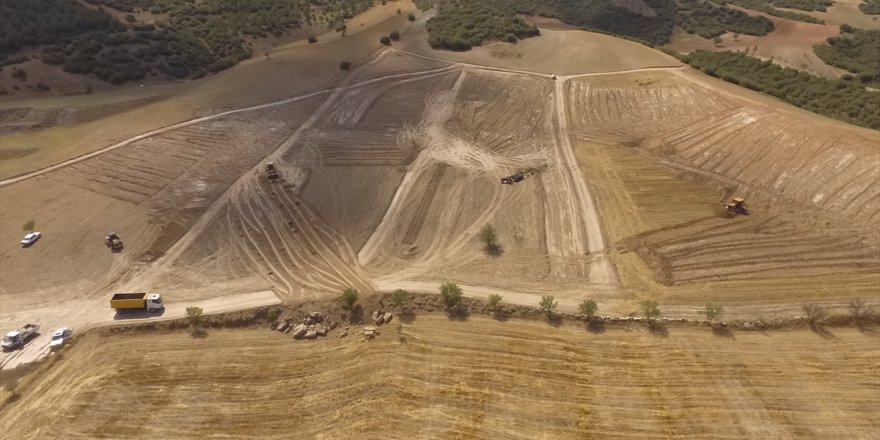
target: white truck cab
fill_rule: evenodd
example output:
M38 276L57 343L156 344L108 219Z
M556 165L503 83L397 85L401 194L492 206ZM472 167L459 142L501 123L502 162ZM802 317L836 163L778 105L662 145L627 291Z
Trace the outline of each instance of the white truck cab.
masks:
M148 312L155 310L164 309L164 304L161 297L160 293L151 293L147 295L146 302L146 308Z

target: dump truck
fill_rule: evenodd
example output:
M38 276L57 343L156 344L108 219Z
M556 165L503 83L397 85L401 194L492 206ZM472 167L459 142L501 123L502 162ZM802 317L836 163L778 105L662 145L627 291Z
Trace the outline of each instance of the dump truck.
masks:
M280 176L274 163L272 162L267 162L265 166L265 174L268 180L272 181L273 180L277 180Z
M25 326L17 330L11 331L6 334L2 342L2 351L10 351L17 348L21 348L32 338L39 334L39 326L32 324L26 324Z
M118 312L122 313L130 311L135 311L144 310L148 312L152 312L156 310L164 309L164 304L160 294L156 293L145 293L117 293L112 296L110 302L110 306Z
M734 197L731 202L727 204L725 208L729 216L733 217L738 214L745 215L751 214L745 204L745 199L740 197Z
M121 251L123 247L123 243L119 237L115 232L110 232L105 238L105 243L112 251L116 252Z

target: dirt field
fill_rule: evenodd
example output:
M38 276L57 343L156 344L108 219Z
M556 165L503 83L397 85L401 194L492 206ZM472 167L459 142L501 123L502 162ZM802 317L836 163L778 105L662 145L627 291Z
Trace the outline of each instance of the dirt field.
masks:
M13 438L183 438L219 436L337 438L557 438L561 439L602 438L873 438L880 420L876 405L880 386L875 368L880 361L879 338L850 329L832 329L832 341L807 330L766 333L736 332L730 337L716 337L707 329L670 327L665 338L635 327L629 330L610 328L598 335L577 327L554 328L545 323L514 320L502 322L475 316L462 323L440 315L420 314L402 328L403 344L391 326L375 341L363 342L356 336L293 343L287 335L266 330L211 330L206 338L191 338L187 333L105 336L91 335L79 341L43 377L33 382L16 402L0 410L0 427Z
M868 15L861 12L858 5L863 2L860 0L835 0L833 5L827 7L826 12L816 11L807 11L791 10L794 12L809 15L824 21L826 24L838 26L842 24L848 24L854 27L864 29L880 29L880 16L874 15Z
M774 22L775 30L764 36L739 35L736 39L732 33L726 33L721 36L722 42L717 47L711 40L676 29L671 42L664 47L683 53L689 53L698 49L714 51L743 51L748 47L751 54L763 59L772 59L774 63L787 67L803 70L825 77L838 78L847 71L826 64L816 56L812 49L814 45L823 43L830 37L839 36L839 26L832 24L820 25L779 18L754 11L738 8L752 16L763 16Z

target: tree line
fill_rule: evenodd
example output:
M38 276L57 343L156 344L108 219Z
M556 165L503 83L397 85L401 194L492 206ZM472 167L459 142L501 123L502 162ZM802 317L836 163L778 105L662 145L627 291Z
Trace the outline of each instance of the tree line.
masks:
M831 37L827 39L827 43L814 46L814 53L827 64L844 69L857 75L858 79L864 83L880 82L880 30L866 30L856 29L842 24L840 37Z
M769 60L765 61L737 52L714 52L699 50L683 57L684 61L708 74L738 85L776 97L799 107L833 118L857 125L874 129L880 129L880 93L869 91L861 84L854 81L827 79L794 69L777 66Z
M678 5L676 17L676 24L689 33L696 34L706 38L712 38L727 32L733 32L751 35L765 35L774 29L773 22L765 17L761 16L751 16L741 11L722 6L718 6L706 1L694 0L681 0Z

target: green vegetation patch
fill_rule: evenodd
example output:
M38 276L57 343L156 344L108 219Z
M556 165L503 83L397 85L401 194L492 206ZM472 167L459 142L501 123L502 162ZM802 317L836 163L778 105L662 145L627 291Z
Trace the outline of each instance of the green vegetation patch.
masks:
M675 22L675 4L673 0L644 0L645 13L638 13L615 5L609 0L598 0L587 2L579 0L445 0L421 5L426 7L431 4L438 9L437 15L428 21L429 39L433 47L454 50L466 50L487 40L510 40L510 35L520 38L538 35L538 30L517 18L517 14L541 16L553 18L584 29L609 33L653 44L661 44L668 42Z
M778 98L797 106L826 116L869 128L880 129L880 93L868 91L863 85L843 80L833 80L819 77L795 69L779 67L770 61L764 61L741 53L729 52L714 52L698 50L685 57L684 61L708 74Z
M861 12L868 15L880 15L880 0L868 0L858 5Z
M857 75L862 82L867 83L880 82L880 30L869 30L853 29L853 33L844 33L839 37L832 37L827 39L827 44L813 46L815 54L826 63L844 69Z
M535 27L529 25L514 15L510 9L501 7L493 1L470 1L466 0L447 3L442 7L441 12L427 22L427 28L429 35L429 42L432 47L450 50L469 50L473 46L480 46L484 41L495 40L500 40L511 34L520 39L538 35L540 31Z
M718 3L725 4L732 4L744 8L766 13L766 14L782 18L816 24L824 24L824 21L811 16L810 15L776 9L773 3L766 0L723 0ZM776 5L784 8L785 6Z
M0 4L0 60L5 60L17 51L28 46L51 44L70 37L96 32L109 32L121 30L123 27L110 16L102 11L95 11L85 8L75 0L3 0Z
M689 33L699 35L705 38L712 38L729 31L749 35L765 35L774 29L773 22L765 17L761 16L751 16L741 11L722 6L716 6L710 2L698 0L681 0L679 4L676 19L679 26Z
M4 0L0 7L0 28L4 34L0 48L0 58L8 57L26 46L44 46L43 62L61 65L65 71L94 76L102 80L117 84L142 79L148 75L165 76L169 78L195 78L230 67L251 56L249 39L279 37L304 24L336 24L372 6L372 0L100 0L85 0L100 8L94 11L74 0ZM126 24L122 24L105 12L104 7L126 12ZM141 24L133 14L149 16L155 24Z

